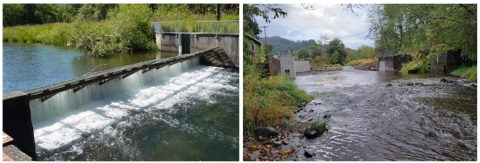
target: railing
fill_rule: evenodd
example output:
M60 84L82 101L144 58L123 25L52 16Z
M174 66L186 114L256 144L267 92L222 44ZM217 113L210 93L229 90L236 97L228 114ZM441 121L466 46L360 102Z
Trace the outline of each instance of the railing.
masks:
M383 57L387 57L394 56L398 54L399 50L389 50L387 51L386 51L378 53L378 58Z
M179 21L172 21L170 22L152 22L152 26L155 32L158 33L178 33L183 32L183 22Z
M226 21L196 21L195 24L195 33L198 34L239 34L239 21L235 20L230 20Z

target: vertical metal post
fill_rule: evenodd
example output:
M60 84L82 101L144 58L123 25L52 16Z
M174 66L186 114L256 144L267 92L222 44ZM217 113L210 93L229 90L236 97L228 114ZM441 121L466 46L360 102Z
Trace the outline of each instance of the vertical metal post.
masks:
M220 10L220 5L218 4L216 4L216 18L218 22L220 19L220 13L221 15Z

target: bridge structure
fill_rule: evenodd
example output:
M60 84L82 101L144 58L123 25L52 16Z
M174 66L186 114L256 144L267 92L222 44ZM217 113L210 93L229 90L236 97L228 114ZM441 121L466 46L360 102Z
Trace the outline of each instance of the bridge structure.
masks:
M379 53L378 52L379 69L379 71L388 72L398 72L401 68L401 64L409 62L411 59L412 58L408 55L403 55L399 54L399 50L389 50Z
M62 82L38 88L22 91L9 92L3 94L3 132L9 135L13 140L13 145L28 156L33 160L37 159L35 148L34 131L31 116L31 112L29 102L33 100L39 99L43 102L61 92L69 90L76 92L84 88L89 85L96 84L102 85L114 79L123 79L135 73L145 73L149 71L182 62L190 60L198 57L200 64L212 66L232 68L238 68L235 64L224 50L218 46L204 50L198 51L194 53L186 54L160 60L152 60L125 66L103 71L92 73Z

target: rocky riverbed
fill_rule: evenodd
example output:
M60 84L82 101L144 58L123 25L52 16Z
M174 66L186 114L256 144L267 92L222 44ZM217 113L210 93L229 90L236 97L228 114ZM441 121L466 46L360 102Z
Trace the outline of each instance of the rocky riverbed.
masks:
M299 161L308 160L315 156L314 152L310 149L307 148L306 143L313 139L321 139L323 135L320 135L313 130L309 129L312 122L319 121L328 121L331 117L331 115L326 114L320 117L315 117L314 112L318 112L317 106L322 104L314 100L307 104L306 102L295 111L295 121L288 124L279 125L274 127L257 128L255 131L255 136L244 137L243 145L243 161L273 161L282 160Z
M476 83L453 77L446 76L388 73L381 73L369 71L359 71L352 68L344 68L344 70L325 73L316 73L298 76L295 81L297 85L308 93L315 96L315 99L295 111L295 121L288 124L265 128L266 137L245 137L243 141L243 161L313 161L332 160L336 161L345 160L350 161L359 160L379 161L394 160L455 160L472 161L476 160L476 134L477 128ZM306 129L315 121L327 121L331 127L330 131L318 137L310 139L305 136Z

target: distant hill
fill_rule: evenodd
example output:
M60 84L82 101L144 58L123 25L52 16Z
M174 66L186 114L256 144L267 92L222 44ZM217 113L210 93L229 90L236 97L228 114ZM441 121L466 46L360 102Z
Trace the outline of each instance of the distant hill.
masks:
M267 37L268 41L268 43L273 45L273 54L278 55L278 54L283 55L281 54L286 54L285 52L281 52L290 49L287 47L291 46L295 47L296 50L298 50L302 48L307 48L307 50L309 46L313 45L309 40L305 40L295 41L289 40L278 36L274 36L272 37ZM259 39L265 46L265 41L264 37L262 37Z

